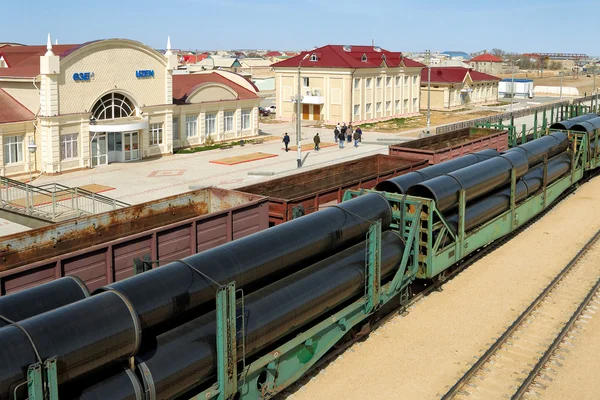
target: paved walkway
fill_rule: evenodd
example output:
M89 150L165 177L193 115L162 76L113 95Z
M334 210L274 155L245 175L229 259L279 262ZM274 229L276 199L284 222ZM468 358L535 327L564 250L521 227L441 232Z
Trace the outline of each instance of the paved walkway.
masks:
M282 140L274 140L255 145L237 146L231 149L206 151L192 154L177 154L160 158L128 163L115 163L93 169L54 176L42 176L34 181L34 185L55 182L70 186L81 186L89 184L100 184L116 188L103 194L107 196L132 204L136 204L184 192L196 188L212 186L231 189L273 178L298 172L296 151L284 152ZM369 142L361 144L357 149L347 143L343 150L336 146L324 148L317 152L313 151L312 137L319 132L323 142L333 142L333 133L328 130L305 127L303 131L302 150L303 170L311 169L377 153L387 154L388 140L402 142L419 136L404 133L400 135L365 132L364 137ZM209 162L216 160L256 152L260 152L278 155L275 157L233 165L220 165ZM295 146L295 136L293 124L261 124L263 133L282 137L284 132L288 131ZM376 139L386 139L382 143Z

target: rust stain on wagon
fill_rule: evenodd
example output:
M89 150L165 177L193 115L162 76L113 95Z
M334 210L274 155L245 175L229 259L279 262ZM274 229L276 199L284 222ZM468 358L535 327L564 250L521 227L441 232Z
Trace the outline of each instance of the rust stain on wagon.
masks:
M0 238L0 272L63 254L87 248L127 236L138 234L181 221L227 209L230 204L240 205L259 200L259 196L213 188L206 188L161 199L105 213L77 218L38 229ZM223 202L217 199L228 199Z

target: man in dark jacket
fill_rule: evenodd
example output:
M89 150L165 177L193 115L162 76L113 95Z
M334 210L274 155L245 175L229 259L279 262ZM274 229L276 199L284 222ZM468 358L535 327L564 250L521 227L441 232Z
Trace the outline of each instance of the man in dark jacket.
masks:
M290 142L290 138L287 132L286 132L283 138L283 142L285 145L285 151L288 152L288 146Z
M357 127L356 130L357 134L358 132L359 138L359 142L363 141L361 140L362 138L362 131L360 127Z
M313 139L314 143L314 149L315 151L319 151L320 150L319 146L320 142L319 132L318 134L317 132Z
M357 131L355 131L353 135L354 143L354 147L358 147L359 140L360 136L358 133L358 129Z
M337 126L334 129L334 138L336 144L338 141L338 139L340 132Z

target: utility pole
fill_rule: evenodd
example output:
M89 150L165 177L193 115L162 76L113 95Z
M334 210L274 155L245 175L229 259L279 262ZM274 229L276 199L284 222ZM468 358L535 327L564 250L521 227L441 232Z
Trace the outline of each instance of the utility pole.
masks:
M427 121L426 134L429 135L430 133L430 125L431 121L430 116L430 94L431 84L430 79L431 81L431 57L430 50L426 50L426 57L428 73L428 81L427 110Z
M513 105L515 93L514 82L515 70L515 66L513 61L512 70L511 90L511 94L510 113L514 112L513 111Z
M597 63L598 62L594 61L593 78L593 89L592 93L593 95L592 106L592 110L595 111L596 106L597 108L597 103L596 84L596 73Z
M560 73L559 71L560 81L560 100L562 100L562 93L563 81L563 77L564 73L561 71Z
M299 61L298 72L298 91L296 99L297 105L297 133L296 137L297 149L297 168L302 168L301 149L301 105L303 97L301 94L302 85L301 72L301 65L303 61L307 58L309 54L307 54Z

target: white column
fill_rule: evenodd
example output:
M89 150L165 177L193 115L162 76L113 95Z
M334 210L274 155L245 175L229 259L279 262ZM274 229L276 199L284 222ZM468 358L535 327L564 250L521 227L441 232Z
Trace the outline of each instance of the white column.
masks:
M224 112L221 108L216 114L217 121L216 122L216 139L219 140L223 140L225 139L225 135L224 128L225 128L224 123Z

